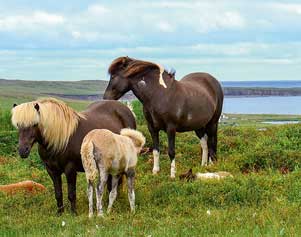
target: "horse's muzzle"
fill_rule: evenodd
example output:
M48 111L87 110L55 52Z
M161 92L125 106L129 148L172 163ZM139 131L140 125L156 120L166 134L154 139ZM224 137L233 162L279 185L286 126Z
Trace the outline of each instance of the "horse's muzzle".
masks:
M28 158L28 157L30 153L30 147L21 147L23 148L19 148L19 153L20 157L24 159L24 158Z

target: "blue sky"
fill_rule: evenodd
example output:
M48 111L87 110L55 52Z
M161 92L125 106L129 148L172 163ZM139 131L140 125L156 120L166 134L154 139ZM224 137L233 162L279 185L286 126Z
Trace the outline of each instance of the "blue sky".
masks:
M188 73L198 71L206 71L223 81L248 80L299 80L301 73L301 1L263 1L259 0L247 1L242 0L162 1L86 1L73 0L55 1L46 0L42 1L14 0L6 1L0 0L0 78L32 80L67 80L108 79L107 70L110 63L114 58L125 55L151 61L157 62L176 69L178 79Z

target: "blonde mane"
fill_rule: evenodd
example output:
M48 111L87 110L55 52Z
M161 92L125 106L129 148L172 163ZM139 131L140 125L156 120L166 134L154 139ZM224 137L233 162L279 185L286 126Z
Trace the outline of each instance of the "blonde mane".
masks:
M65 149L68 143L69 139L74 133L78 126L79 119L86 117L81 113L77 112L63 102L54 98L44 98L34 101L30 102L21 104L17 106L12 109L12 124L17 128L28 127L36 125L40 128L41 133L48 145L48 148L56 152L61 151ZM37 105L40 106L38 110L34 107Z

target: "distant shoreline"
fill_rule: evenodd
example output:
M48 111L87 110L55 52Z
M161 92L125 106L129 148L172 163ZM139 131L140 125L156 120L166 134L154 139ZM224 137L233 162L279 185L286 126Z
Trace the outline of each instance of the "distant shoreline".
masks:
M18 94L44 96L54 96L68 99L87 100L100 100L108 84L108 81L101 80L65 81L33 81L0 79L0 95L11 95ZM231 97L235 98L244 97L263 97L280 96L284 97L291 96L301 96L301 81L255 81L249 82L244 81L240 82L222 82L225 97ZM135 99L134 93L129 92L121 99L126 100L131 100ZM245 86L250 85L250 88ZM276 86L274 87L268 87L270 86Z

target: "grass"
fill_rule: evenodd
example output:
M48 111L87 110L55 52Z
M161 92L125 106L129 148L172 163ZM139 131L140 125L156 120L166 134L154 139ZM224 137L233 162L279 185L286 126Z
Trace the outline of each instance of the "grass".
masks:
M161 132L161 170L158 176L151 175L152 163L152 154L140 155L138 163L136 185L136 202L137 210L135 215L130 214L126 192L120 192L113 208L113 212L102 219L96 217L88 219L88 204L86 196L86 182L84 174L79 174L77 186L77 203L79 216L70 215L68 201L66 197L66 181L64 177L64 201L67 211L60 217L56 217L56 205L52 183L39 158L35 146L28 159L21 160L17 154L18 133L10 126L10 114L9 110L12 99L0 100L0 185L30 179L45 185L48 190L35 196L23 193L12 196L0 193L0 236L7 236L301 236L301 220L300 216L301 206L301 126L297 124L279 126L262 124L258 125L258 121L277 118L273 116L262 116L228 115L236 118L237 124L222 123L219 132L219 162L209 167L200 167L200 148L198 138L191 132L178 134L176 141L177 174L185 172L190 168L195 172L226 170L232 173L235 177L219 181L197 181L188 183L178 180L169 180L170 163L167 154L167 141L165 133ZM146 146L150 146L150 137L142 113L140 103L134 102L134 108L138 122L138 128L148 137ZM80 111L89 102L69 101L70 105ZM276 119L296 119L296 117L281 116ZM21 102L27 98L20 98L17 102ZM107 193L104 199L107 206Z

